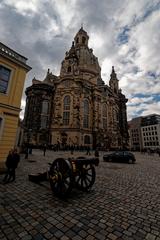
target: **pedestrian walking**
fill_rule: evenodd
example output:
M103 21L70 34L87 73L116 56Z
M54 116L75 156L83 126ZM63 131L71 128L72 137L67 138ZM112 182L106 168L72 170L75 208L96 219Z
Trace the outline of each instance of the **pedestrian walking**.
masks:
M45 156L46 152L46 148L47 150L46 145L46 143L43 148L43 156Z
M11 181L15 181L16 176L15 171L17 167L20 160L20 156L16 148L13 151L12 148L9 152L9 153L6 160L6 164L7 170L5 176L3 180L4 183L7 183Z
M74 150L74 146L72 144L70 150L71 148L71 153L73 156Z
M28 159L28 154L29 148L28 150L28 145L26 144L24 148L25 159Z
M91 155L90 150L90 146L87 146L87 150L86 155Z
M12 160L13 150L12 148L9 152L7 157L6 160L5 164L7 169L4 177L3 182L6 183L7 182L10 175Z
M99 157L99 153L98 149L95 149L95 157Z

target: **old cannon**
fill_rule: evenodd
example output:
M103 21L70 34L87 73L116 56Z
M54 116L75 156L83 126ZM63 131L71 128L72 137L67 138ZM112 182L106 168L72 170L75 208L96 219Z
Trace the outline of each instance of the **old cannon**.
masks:
M94 165L98 166L99 162L99 158L90 158L81 157L74 159L70 159L58 158L51 164L50 169L48 173L51 187L52 190L57 196L62 197L68 196L74 186L75 187L83 191L89 191L93 185L95 181L96 174Z
M43 173L38 175L32 175L34 174L29 175L29 179L32 181L36 182L40 181L42 176L43 181L47 175L47 178L50 183L51 188L54 194L58 196L59 197L63 198L68 196L74 187L80 190L85 191L89 191L93 185L96 177L95 166L98 166L99 162L99 158L91 158L80 157L76 158L70 158L66 159L62 158L58 158L53 161L53 163L51 163L48 171L47 174Z

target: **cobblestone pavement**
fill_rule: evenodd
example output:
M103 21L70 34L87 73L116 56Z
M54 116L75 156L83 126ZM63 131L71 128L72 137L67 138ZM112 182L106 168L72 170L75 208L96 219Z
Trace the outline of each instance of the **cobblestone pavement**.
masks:
M85 239L89 240L96 239L108 239L113 240L117 239L132 240L140 240L144 239L149 240L160 240L160 157L156 154L151 156L135 153L137 160L136 164L114 163L107 163L102 161L103 152L101 153L99 166L96 169L97 175L95 183L90 193L86 193L73 189L70 197L65 201L59 199L53 195L48 182L41 185L36 184L28 180L28 174L31 173L45 171L52 160L60 156L68 156L71 154L62 152L57 153L47 150L45 158L40 150L34 150L27 161L22 154L20 163L17 170L17 177L15 182L3 185L2 182L3 176L0 174L0 240L4 240L9 239L14 240L19 239L28 240L33 239L37 240L46 239L56 239L65 240L69 239L78 240ZM73 156L84 155L86 153L74 153Z

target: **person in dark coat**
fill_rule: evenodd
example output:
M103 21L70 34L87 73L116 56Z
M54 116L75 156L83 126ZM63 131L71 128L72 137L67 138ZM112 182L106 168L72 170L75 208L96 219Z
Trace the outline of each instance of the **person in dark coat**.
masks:
M45 143L44 145L43 148L43 156L45 156L47 148Z
M91 155L90 150L90 146L87 146L87 150L86 155Z
M10 150L10 151L7 157L6 162L7 171L5 176L3 180L4 183L7 183L11 181L14 181L16 176L15 174L15 170L17 167L20 160L20 156L17 151L17 149L13 149L15 150Z
M14 181L16 176L15 175L15 170L18 166L18 164L20 161L20 156L16 148L15 148L13 152L13 158L12 171L11 178L12 176L12 181Z
M99 152L97 148L95 150L95 157L99 157Z
M10 175L12 162L13 150L12 148L9 152L5 163L6 167L7 168L6 173L3 180L4 183L8 182L9 177Z

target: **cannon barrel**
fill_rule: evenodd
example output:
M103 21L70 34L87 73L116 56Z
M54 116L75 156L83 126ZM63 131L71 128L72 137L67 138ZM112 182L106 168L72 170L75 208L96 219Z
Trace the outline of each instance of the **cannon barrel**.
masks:
M87 158L81 157L83 158L79 157L75 159L69 159L70 161L75 163L77 165L86 165L91 164L97 166L99 165L99 158Z

